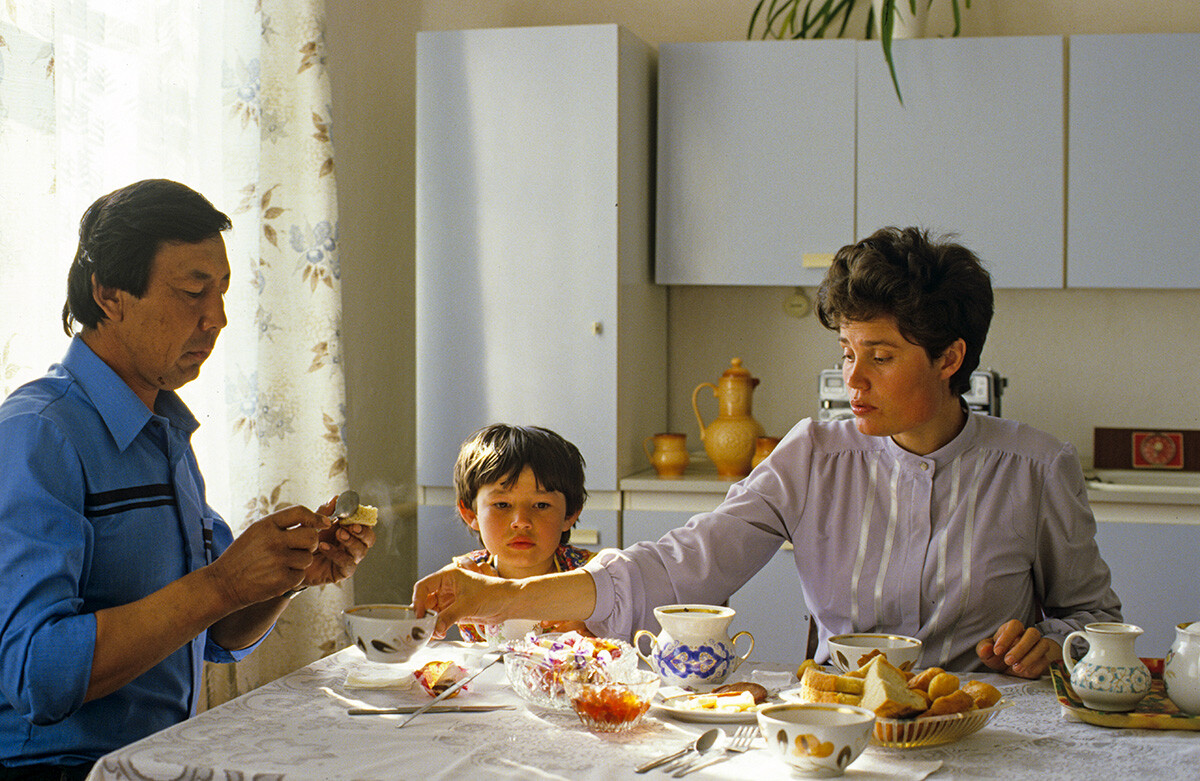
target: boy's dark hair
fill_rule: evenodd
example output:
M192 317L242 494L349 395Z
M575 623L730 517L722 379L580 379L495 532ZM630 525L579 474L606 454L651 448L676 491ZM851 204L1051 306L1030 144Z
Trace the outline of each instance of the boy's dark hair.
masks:
M858 242L840 249L817 292L817 313L822 326L837 331L843 322L864 322L883 316L894 317L898 330L907 340L924 348L931 360L937 358L959 337L966 345L963 363L950 380L950 391L958 396L970 389L970 375L978 366L994 310L991 277L973 252L945 238L931 242L928 233L917 228L886 227Z
M146 293L153 259L163 243L198 243L231 228L231 221L202 195L182 184L164 179L150 179L134 183L99 198L85 212L80 221L78 249L68 273L66 302L62 314L64 330L69 335L73 335L73 324L78 323L86 330L95 328L106 316L93 297L92 276L101 285L126 291L139 298Z
M585 462L577 447L556 433L545 428L492 424L477 431L461 445L454 471L454 481L457 501L473 509L480 488L486 484L499 483L508 489L515 483L526 466L530 467L540 488L562 493L565 498L566 516L570 517L581 511L587 498L584 473ZM571 535L569 530L563 532L560 544L567 544Z

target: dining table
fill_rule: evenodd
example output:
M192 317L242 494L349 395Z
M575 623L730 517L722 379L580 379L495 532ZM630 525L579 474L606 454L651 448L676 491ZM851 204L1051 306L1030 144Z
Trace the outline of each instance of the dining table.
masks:
M478 779L643 779L655 781L672 777L660 768L637 774L636 767L688 744L711 727L732 735L740 721L753 723L754 715L681 717L677 708L654 706L634 729L619 733L592 733L573 712L547 708L522 700L509 684L503 664L492 665L445 704L495 706L495 710L422 713L401 727L407 715L351 715L350 710L416 705L431 700L411 673L430 660L454 661L472 672L494 658L484 645L435 640L404 664L384 664L367 660L360 648L349 646L263 686L102 757L93 768L88 781L157 780L332 781ZM871 745L845 770L846 779L1057 779L1200 778L1200 731L1112 728L1079 721L1058 701L1050 678L1028 680L989 674L963 674L996 684L1008 704L980 731L946 745L908 749ZM749 749L687 776L692 779L787 779L800 777L768 749L760 734ZM797 685L791 665L749 661L730 680L763 680L784 687ZM709 752L713 756L722 751L724 737Z

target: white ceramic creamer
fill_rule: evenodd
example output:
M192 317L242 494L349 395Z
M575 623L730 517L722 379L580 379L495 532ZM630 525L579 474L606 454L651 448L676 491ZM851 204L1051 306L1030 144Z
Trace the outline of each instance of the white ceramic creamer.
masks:
M1200 715L1200 622L1184 622L1176 626L1176 638L1165 660L1163 677L1167 695L1181 711L1194 715Z
M1066 637L1063 649L1063 660L1069 672L1072 687L1086 706L1096 710L1115 712L1130 711L1151 691L1151 676L1147 667L1135 653L1134 642L1143 632L1141 628L1130 624L1102 622L1087 624L1084 630L1073 632ZM1086 639L1090 650L1078 661L1073 656L1072 641L1077 638Z

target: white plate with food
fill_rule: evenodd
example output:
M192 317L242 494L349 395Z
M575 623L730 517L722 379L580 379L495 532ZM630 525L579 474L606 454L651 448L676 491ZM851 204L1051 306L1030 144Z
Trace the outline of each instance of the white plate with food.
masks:
M705 723L754 723L758 711L766 701L768 690L756 684L738 684L735 691L722 691L720 687L708 692L688 692L672 687L659 691L652 703L653 707L678 720Z

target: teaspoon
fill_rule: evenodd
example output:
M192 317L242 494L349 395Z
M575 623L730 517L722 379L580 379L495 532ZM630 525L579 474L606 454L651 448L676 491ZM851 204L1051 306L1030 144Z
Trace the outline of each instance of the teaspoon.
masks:
M702 754L712 747L717 739L721 734L721 730L714 728L701 734L693 743L674 753L654 760L637 768L636 773L644 773L654 768L680 758L692 751Z

